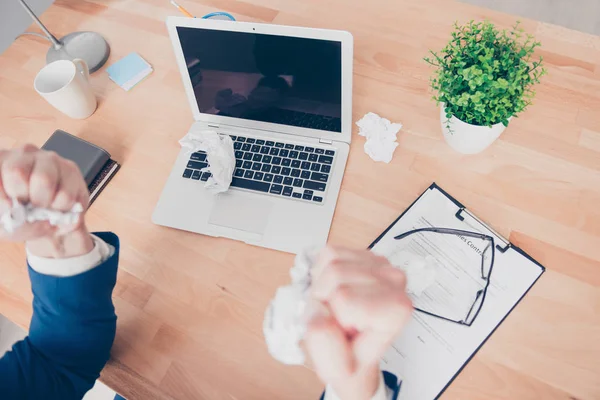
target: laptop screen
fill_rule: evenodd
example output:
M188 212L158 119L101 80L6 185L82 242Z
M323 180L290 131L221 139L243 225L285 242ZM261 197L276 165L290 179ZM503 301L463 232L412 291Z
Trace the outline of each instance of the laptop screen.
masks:
M334 132L341 132L342 96L342 53L341 42L315 39L182 27L176 27L200 112L204 113Z

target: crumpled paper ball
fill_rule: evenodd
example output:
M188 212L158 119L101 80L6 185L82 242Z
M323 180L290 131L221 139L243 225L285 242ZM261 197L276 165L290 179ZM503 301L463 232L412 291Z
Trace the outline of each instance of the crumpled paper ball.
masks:
M294 267L290 270L291 284L277 289L276 294L266 310L263 326L265 339L269 352L276 360L289 365L303 365L305 360L305 355L300 345L307 330L307 324L310 317L309 302L309 293L312 282L311 277L311 271L313 264L313 255L317 253L313 251L306 251L297 255Z
M398 123L392 123L387 119L381 117L375 113L369 112L355 124L360 128L358 134L367 138L364 147L365 152L372 160L388 163L392 160L393 154L398 144L396 140L398 131L402 128L402 124Z
M191 131L179 141L180 145L184 148L188 150L189 154L199 151L206 151L209 166L200 170L203 172L209 172L213 175L205 182L205 187L215 193L219 193L227 191L230 186L235 168L236 162L233 141L229 135L219 135L215 130L204 130L200 131Z
M437 263L434 257L429 254L425 257L406 251L400 251L394 254L393 261L389 260L393 265L403 270L406 275L407 282L406 291L415 296L419 296L435 282L437 274Z
M12 199L12 208L0 216L0 225L4 231L10 234L14 232L26 223L31 223L43 221L48 221L52 226L65 225L71 225L76 223L84 209L82 205L77 203L73 206L70 211L65 212L35 207L30 204L22 205L17 199Z

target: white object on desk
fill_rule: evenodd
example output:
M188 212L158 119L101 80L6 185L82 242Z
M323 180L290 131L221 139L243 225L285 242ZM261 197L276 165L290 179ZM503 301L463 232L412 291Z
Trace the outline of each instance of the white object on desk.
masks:
M296 257L294 267L290 270L291 284L278 288L275 296L266 310L263 326L263 331L269 352L276 360L289 365L302 365L306 359L300 344L306 332L308 319L308 300L311 283L310 271L313 264L313 252L304 251Z
M251 143L250 152L244 153L245 158L252 154L253 141L265 141L264 151L268 149L267 142L274 142L275 148L269 156L277 174L262 170L263 153L260 161L243 160L240 170L244 175L233 177L234 189L217 196L212 195L194 177L189 153L184 148L180 151L154 211L152 221L157 224L207 235L230 238L258 246L295 253L311 246L321 246L326 243L339 193L348 155L352 129L352 69L353 39L349 32L253 23L169 17L167 23L181 77L195 121L189 131L210 130L236 137L236 142ZM310 61L325 53L322 60L330 71L335 71L333 80L328 80L327 91L338 95L341 102L332 105L326 98L316 99L297 109L317 113L331 124L327 129L302 127L300 123L291 121L276 123L266 122L251 116L252 112L243 109L268 102L286 108L284 99L279 96L272 97L279 89L272 91L265 80L256 88L260 77L252 75L257 81L246 88L245 93L250 104L235 106L236 110L216 109L215 99L219 100L218 92L234 93L232 86L241 75L231 69L242 71L247 62L246 55L255 58L253 43L259 35L267 35L289 51L296 52L301 59ZM327 176L309 175L320 181L293 176L298 186L285 184L284 172L289 167L278 168L276 155L282 145L290 156L290 147L320 149L309 158L331 164L320 170ZM215 65L215 70L208 70L199 64L189 70L201 52L209 51L218 44L222 62L225 58L230 65ZM244 50L227 45L234 33L249 39L238 43ZM267 60L266 68L278 68L274 60ZM288 86L292 83L280 77L279 82ZM243 168L245 161L252 162L251 168ZM301 171L297 169L289 171L291 176ZM313 43L309 46L297 44L307 42ZM316 78L309 73L306 79ZM260 166L261 171L251 170ZM291 51L289 42L295 46Z
M84 119L92 115L96 109L97 105L97 101L89 81L89 72L88 67L84 60L80 59L74 59L73 61L67 60L63 60L55 61L47 65L39 71L34 81L34 88L45 100L57 109L72 118L79 119Z
M395 254L393 259L389 259L391 263L405 272L407 281L406 290L408 293L419 297L423 292L435 282L437 269L435 261L432 256L423 257L416 254L405 251L400 251Z
M397 132L402 128L402 124L398 123L392 123L387 119L381 117L375 113L369 112L360 120L355 123L360 129L358 134L367 138L364 147L365 152L372 160L388 163L392 160L393 154L398 144L396 140Z
M502 123L498 123L490 127L486 126L473 125L462 121L454 116L450 119L447 118L444 103L440 103L440 117L443 135L449 146L456 151L462 154L476 154L481 152L490 146L503 132L507 128ZM513 118L510 116L509 121Z
M495 251L495 260L486 297L480 312L470 327L444 320L416 311L402 334L385 354L381 364L382 369L396 374L403 381L399 399L426 400L437 398L522 298L545 270L520 250L507 242L442 191L432 186L413 204L373 246L372 251L389 258L393 264L404 257L398 257L399 243L393 237L418 228L441 227L478 232L494 237L494 241L504 249ZM466 269L455 261L461 253L476 252L470 240L452 239L446 237L437 241L429 241L425 250L434 252L438 260L435 282L419 297L411 296L416 308L420 302L440 302L445 306L444 296L450 288L454 294L456 284L466 288L471 284L469 278L461 283L451 276L466 275ZM449 243L454 246L455 251L449 251ZM463 220L456 217L460 210Z
M187 150L189 154L198 151L204 151L207 155L206 162L210 165L202 169L202 173L210 171L211 175L206 182L205 187L215 193L219 193L227 191L230 186L235 168L236 162L232 138L228 135L219 135L215 130L202 130L196 131L192 130L179 141L180 145Z

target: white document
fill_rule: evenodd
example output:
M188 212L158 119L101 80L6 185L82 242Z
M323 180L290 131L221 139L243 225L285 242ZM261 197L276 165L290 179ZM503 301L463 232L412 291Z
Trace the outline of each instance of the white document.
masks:
M495 259L485 300L479 314L470 327L447 321L416 311L402 335L393 344L382 360L382 369L396 374L402 382L399 400L431 400L439 396L478 349L542 274L544 268L515 248L464 210L460 214L462 220L455 215L463 208L436 187L432 185L375 244L372 249L375 253L388 257L394 265L401 265L406 250L422 254L433 253L438 262L434 282L418 295L409 292L415 306L440 310L460 321L475 298L477 291L482 289L479 269L472 265L483 251L481 243L468 237L438 237L436 241L428 240L411 235L398 241L394 237L414 229L430 227L459 229L464 231L479 232L493 237L496 245L506 249L505 253L495 250Z

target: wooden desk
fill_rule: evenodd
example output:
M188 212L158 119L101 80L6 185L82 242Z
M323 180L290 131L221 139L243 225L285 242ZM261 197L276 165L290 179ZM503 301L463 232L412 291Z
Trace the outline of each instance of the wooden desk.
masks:
M511 124L496 144L478 156L460 156L443 142L438 113L428 88L429 69L421 59L429 49L440 49L448 39L453 21L488 18L501 26L509 26L518 18L448 0L332 0L325 2L314 0L189 0L182 3L198 16L217 9L229 11L241 20L350 30L355 38L354 122L370 110L404 124L392 164L372 163L362 150L363 138L355 136L330 237L331 242L363 249L434 180L486 221L548 267L548 271L450 387L443 398L600 399L600 38L525 19L523 26L540 40L549 75L542 80L534 106ZM111 230L119 234L123 245L115 301L120 321L112 359L102 375L103 381L130 399L316 399L323 388L309 369L279 365L268 356L261 333L264 309L277 286L287 282L292 256L239 243L158 227L150 222L151 213L180 147L176 141L185 134L192 120L164 24L165 16L177 14L166 0L57 0L42 19L59 36L75 30L95 30L105 35L113 47L109 64L135 50L155 66L154 74L128 94L113 84L102 70L91 77L100 102L98 111L86 121L70 120L53 109L33 91L32 80L43 64L48 43L35 37L19 38L0 58L0 147L11 147L29 142L41 145L57 127L106 147L124 166L90 210L87 221L93 230ZM31 297L22 246L3 243L0 279L0 312L26 329L31 315Z

